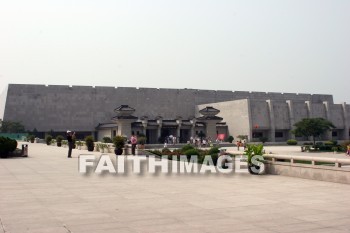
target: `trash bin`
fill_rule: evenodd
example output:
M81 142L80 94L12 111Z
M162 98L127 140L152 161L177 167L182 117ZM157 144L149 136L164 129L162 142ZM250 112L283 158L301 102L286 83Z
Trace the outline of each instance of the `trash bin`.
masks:
M127 144L125 144L124 149L124 153L122 154L127 155L131 155L131 147Z
M22 144L22 156L24 157L28 157L28 144Z

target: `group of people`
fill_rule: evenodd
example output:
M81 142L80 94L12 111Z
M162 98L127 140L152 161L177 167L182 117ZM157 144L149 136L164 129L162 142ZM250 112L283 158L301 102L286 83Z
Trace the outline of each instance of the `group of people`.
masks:
M245 140L240 140L236 142L237 149L239 152L241 146L242 147L243 147L245 151L246 147L246 140L244 139Z
M189 142L188 143L198 148L210 146L212 145L212 141L210 137L204 138L200 138L197 136L195 137L191 137Z
M179 143L179 138L175 137L177 136L169 135L171 136L166 136L164 142L166 144L171 144L176 145L174 144Z

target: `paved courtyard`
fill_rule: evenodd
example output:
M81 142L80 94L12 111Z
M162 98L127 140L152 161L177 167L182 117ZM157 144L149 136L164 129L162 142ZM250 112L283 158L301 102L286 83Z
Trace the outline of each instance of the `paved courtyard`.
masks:
M66 158L67 148L61 148L39 144L29 144L29 158L0 159L0 232L13 233L74 233L151 232L240 232L244 233L303 232L330 232L335 233L350 232L350 186L348 185L287 177L267 175L263 176L253 176L246 174L222 175L147 175L141 176L132 174L126 175L83 175L78 173L78 155L84 151L74 150L72 159Z

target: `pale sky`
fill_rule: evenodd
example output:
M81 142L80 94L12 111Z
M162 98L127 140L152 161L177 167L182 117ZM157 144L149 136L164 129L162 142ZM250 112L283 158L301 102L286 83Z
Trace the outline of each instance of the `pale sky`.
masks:
M49 84L72 85L140 87L209 89L218 90L280 92L323 94L332 94L336 103L345 102L350 103L349 87L350 67L350 0L244 0L240 1L208 0L83 0L29 0L0 0L0 92L9 83Z

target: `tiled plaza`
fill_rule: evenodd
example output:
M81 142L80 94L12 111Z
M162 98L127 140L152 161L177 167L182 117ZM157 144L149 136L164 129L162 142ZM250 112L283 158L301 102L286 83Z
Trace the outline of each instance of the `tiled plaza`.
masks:
M67 149L41 144L29 144L29 158L0 159L0 232L13 233L82 233L91 232L95 233L152 232L222 232L263 233L286 232L330 232L335 233L350 232L350 185L270 175L256 176L245 174L221 175L153 175L147 174L142 176L133 174L125 175L98 174L83 175L78 172L78 155L87 151L74 150L72 160L66 157Z

